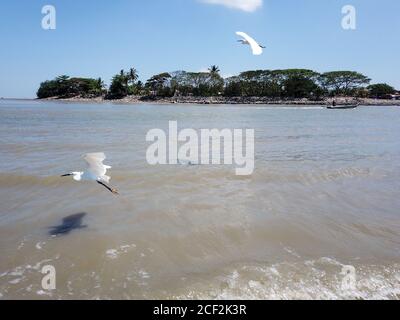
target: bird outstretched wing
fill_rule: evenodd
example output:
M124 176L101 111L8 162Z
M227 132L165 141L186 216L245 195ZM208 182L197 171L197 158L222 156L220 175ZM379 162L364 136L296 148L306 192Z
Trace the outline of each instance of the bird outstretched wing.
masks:
M111 166L104 165L103 162L106 158L105 154L103 153L89 153L84 156L84 159L87 163L88 167L87 172L95 179L99 179L104 181L108 183L110 179L110 177L106 176L107 169L111 169Z
M261 55L263 52L262 47L251 37L245 33L243 32L236 32L236 34L244 39L250 46L254 55Z

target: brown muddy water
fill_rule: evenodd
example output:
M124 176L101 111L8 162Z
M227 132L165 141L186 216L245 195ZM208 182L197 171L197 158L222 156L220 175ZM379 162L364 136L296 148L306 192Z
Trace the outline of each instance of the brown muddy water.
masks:
M400 107L364 107L353 110L328 110L321 108L299 108L264 106L127 105L85 104L1 100L0 106L0 299L235 299L399 299L400 292ZM232 166L183 165L165 166L149 166L144 158L149 144L145 139L146 133L153 128L167 129L169 120L178 121L179 128L255 128L255 170L252 176L236 176ZM58 176L67 172L84 170L83 153L102 151L108 155L106 163L113 166L111 184L119 189L120 195L116 196L94 183L76 182ZM52 265L56 270L56 290L48 291L42 288L42 267ZM349 289L343 286L343 266L354 266L356 284Z

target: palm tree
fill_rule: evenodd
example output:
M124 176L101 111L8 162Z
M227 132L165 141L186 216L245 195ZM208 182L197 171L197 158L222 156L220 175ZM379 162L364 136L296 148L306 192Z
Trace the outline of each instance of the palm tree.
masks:
M104 93L103 92L105 88L105 86L104 82L100 76L97 80L97 89L100 93Z
M223 83L224 83L223 79L220 75L220 70L218 66L214 65L213 65L208 69L210 76L209 80L208 78L208 82L210 89L210 94L213 95L220 95L223 89Z
M60 75L62 76L58 76L56 79L57 82L64 82L68 80L69 78L69 76L65 75Z
M120 70L120 74L119 76L121 81L127 89L128 86L129 78L127 74L126 75L124 69L122 69Z
M129 73L128 75L129 81L133 84L135 83L138 78L138 72L135 68L131 68Z
M214 65L213 65L209 68L208 69L209 73L213 76L219 75L220 70L218 66Z

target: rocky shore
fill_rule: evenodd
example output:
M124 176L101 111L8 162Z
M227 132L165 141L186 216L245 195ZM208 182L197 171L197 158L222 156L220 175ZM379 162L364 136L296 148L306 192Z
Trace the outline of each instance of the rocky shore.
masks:
M329 98L317 101L306 99L294 99L286 100L274 99L266 97L178 97L164 98L156 97L152 98L139 96L129 96L122 99L116 100L105 100L104 97L88 98L77 97L65 99L53 98L43 99L46 100L53 101L70 102L93 103L105 103L128 104L153 103L156 104L196 104L207 105L230 104L234 105L238 104L251 105L255 104L270 105L279 105L296 106L307 105L324 106L332 104L333 99ZM357 99L350 97L340 97L334 99L338 105L357 104L364 106L400 106L400 100L388 100L363 98Z

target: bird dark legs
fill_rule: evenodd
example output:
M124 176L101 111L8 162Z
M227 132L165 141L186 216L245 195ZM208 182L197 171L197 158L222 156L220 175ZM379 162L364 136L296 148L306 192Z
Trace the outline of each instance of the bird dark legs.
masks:
M117 190L113 188L110 187L101 181L96 180L96 182L104 187L112 193L116 195L118 195L119 194ZM60 177L65 177L74 176L74 174L65 174Z
M100 181L97 180L97 183L103 186L108 190L114 194L118 195L119 194L117 190L108 186L104 183Z

